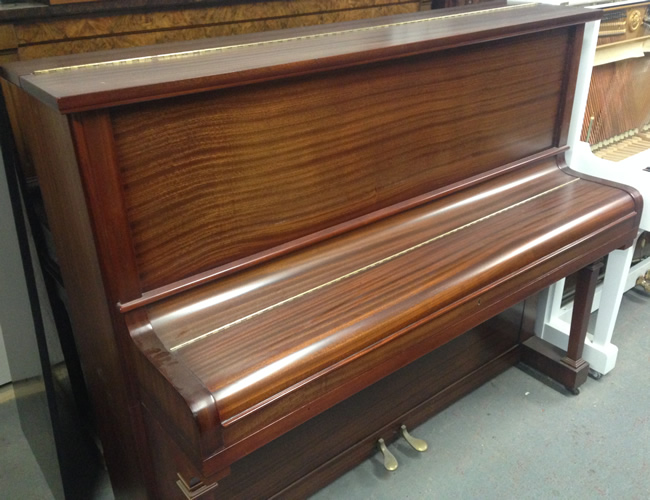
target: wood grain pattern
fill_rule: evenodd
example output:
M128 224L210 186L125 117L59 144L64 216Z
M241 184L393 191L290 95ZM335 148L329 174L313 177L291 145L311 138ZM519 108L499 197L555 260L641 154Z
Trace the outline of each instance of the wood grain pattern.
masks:
M400 17L383 19L381 23L365 22L296 30L286 33L244 35L230 39L225 45L237 45L237 50L211 50L204 54L187 57L170 57L155 62L156 72L147 71L151 64L114 64L95 67L85 72L82 85L78 71L34 72L40 68L79 64L83 57L63 57L48 63L8 65L3 68L8 79L19 78L23 88L64 112L77 111L223 87L259 82L282 77L295 76L423 53L508 37L518 33L518 25L508 9L519 11L516 19L527 27L526 32L537 32L557 27L570 26L581 20L598 18L599 12L586 12L582 9L562 9L562 16L556 16L553 8L543 5L517 5L489 12L485 11L445 17L427 12L412 15L406 25ZM161 52L184 50L184 45L160 47ZM339 30L338 36L321 36ZM364 26L374 25L375 29L355 29ZM319 53L319 59L313 59L313 53ZM489 13L489 23L483 21ZM216 47L224 46L223 39ZM115 52L114 57L120 59L120 54ZM283 42L267 43L275 39ZM361 52L353 47L364 47ZM36 74L25 74L29 69ZM142 52L150 55L151 49Z
M212 286L209 293L200 291L180 299L182 306L164 305L148 308L153 327L169 351L184 341L261 309L267 311L174 351L174 359L191 369L213 394L225 429L225 442L233 443L272 424L286 414L297 415L304 400L311 406L335 386L338 393L344 380L354 380L357 387L376 365L385 374L386 360L408 352L408 347L423 341L429 348L420 347L420 355L465 330L455 327L460 309L466 310L464 319L482 312L522 286L528 271L546 267L550 273L572 243L587 236L594 241L602 226L623 224L634 205L633 199L610 192L611 204L606 202L608 187L595 194L593 185L577 180L546 195L472 226L472 232L480 231L480 253L460 231L406 255L302 297L299 292L317 283L325 283L347 271L347 267L374 261L443 231L447 221L452 227L477 213L490 212L480 203L471 203L471 190L446 204L434 203L435 215L423 207L358 233L353 233L278 262L264 266ZM512 201L507 194L508 183L523 184L521 173L495 181L495 187L483 186L477 190L484 197ZM571 178L547 165L531 173L528 182L538 185L541 170L557 182ZM520 228L523 215L532 230L524 237ZM569 214L564 205L576 202L582 208ZM299 299L286 303L286 299L296 293ZM627 239L634 221L628 219ZM466 206L476 207L478 212L466 212ZM428 323L420 332L412 327L424 324ZM401 349L391 346L392 342L405 346ZM386 331L399 333L385 338ZM269 308L275 302L286 306Z
M269 261L278 257L340 235L352 230L358 229L391 216L420 206L434 200L449 196L518 169L525 168L531 164L563 154L569 147L564 146L559 148L551 148L538 153L498 167L429 192L369 213L360 217L349 219L342 223L288 242L208 270L145 292L139 298L125 303L121 302L117 305L120 312L125 313L176 295Z
M94 112L79 116L75 115L70 118L73 137L75 144L79 167L88 200L88 209L94 225L93 230L98 246L98 252L104 275L114 274L116 278L105 283L112 304L127 297L138 297L140 293L134 254L129 233L122 192L121 180L117 163L113 134L109 115L105 112Z
M406 10L397 11L397 5L407 5L410 12L416 11L414 5L418 3L413 0L301 0L295 1L243 2L232 4L157 11L155 9L141 10L119 15L38 21L16 25L17 37L21 45L129 34L141 33L145 31L176 30L180 28L205 27L255 21L297 17L318 14L321 18L321 22L334 22L341 11L350 10L369 9L375 7L388 6L387 12L395 8L395 14Z
M559 279L635 239L642 204L636 191L582 178L564 167L562 156L580 49L581 24L600 15L579 9L527 6L426 21L422 13L395 19L410 23L384 27L386 20L354 22L333 27L347 32L328 36L329 27L301 28L282 34L242 35L216 44L246 46L187 57L39 73L33 70L168 51L168 46L12 65L3 74L23 87L19 99L42 99L33 112L47 117L37 122L65 154L52 154L58 169L48 170L48 145L35 129L28 131L26 154L39 155L52 202L48 207L61 247L68 251L72 300L98 324L99 332L83 328L86 349L107 347L105 352L83 354L120 377L109 379L126 409L108 423L120 435L117 458L125 441L133 440L138 455L122 465L151 498L174 498L174 473L222 484L216 496L251 498L306 493L369 454L378 435L391 440L401 419L411 425L519 359L522 336L464 333ZM219 279L208 274L276 248L283 249ZM322 439L329 426L368 410L379 415L370 423L360 419ZM211 47L215 42L190 42L171 47L172 51ZM264 478L247 481L246 467L267 468ZM77 231L82 232L82 255L73 254ZM96 396L108 385L97 373ZM293 457L286 448L306 438ZM56 110L73 113L66 121Z
M405 423L412 428L447 406L459 396L474 388L495 374L491 372L491 361L506 353L516 345L521 313L521 308L517 306L428 355L327 411L233 465L230 475L218 481L219 485L214 494L217 498L264 498L304 498L329 482L346 470L376 453L375 442L380 435L389 441L395 439L400 424ZM147 427L157 448L156 454L164 459L157 462L157 480L160 487L159 498L175 498L176 489L172 480L178 470L190 472L194 466L155 420L149 414L150 423ZM516 356L495 368L497 373L516 362ZM250 475L250 470L263 470L266 474Z
M7 19L6 24L0 25L0 48L11 49L17 59L23 60L178 41L289 28L414 12L418 10L418 2L414 0L298 0L290 2L280 1L263 2L245 1L227 2L155 2L131 2L127 3L109 2L63 4L50 7L27 6L22 9L14 9L20 20ZM0 18L10 17L10 11L3 11L0 5Z
M16 61L18 60L18 56L15 54L10 53L8 54L0 54L0 64L4 64Z
M249 20L224 24L210 25L201 24L197 26L182 24L182 20L177 24L168 21L171 26L166 29L156 28L138 32L113 35L95 35L90 38L65 38L59 41L22 45L18 49L18 55L22 60L98 51L182 41L285 29L393 15L415 11L416 3L402 4L363 8L314 14L295 15L288 17ZM91 29L95 28L94 23L90 23Z
M554 145L562 145L567 143L569 127L573 106L574 94L574 90L576 86L580 56L582 48L582 42L584 35L584 26L577 26L575 29L570 31L567 43L567 52L565 62L565 76L563 83L556 124L554 134Z
M215 423L220 421L218 410L214 404L214 398L210 392L190 369L178 362L166 352L160 341L156 336L144 310L131 312L126 320L137 348L132 359L135 373L139 378L150 382L147 390L140 393L140 401L158 414L165 415L164 422L170 424L169 432L180 437L181 444L188 456L193 457L198 464L203 456L208 456L222 445L221 433ZM155 354L158 362L156 366L149 363L147 357ZM192 402L189 406L185 405L186 400ZM171 379L173 385L168 384Z
M522 287L510 293L501 288L494 288L481 295L485 307L477 308L475 302L469 301L448 311L439 321L428 318L411 331L409 336L404 335L386 349L376 349L367 354L363 362L366 366L376 366L371 370L364 369L364 364L350 363L345 370L334 371L324 375L319 384L293 394L296 398L285 395L247 420L241 419L224 431L225 440L235 444L220 451L203 462L203 472L207 475L214 474L262 446L268 443L342 400L353 395L363 388L411 362L426 352L439 348L447 339L459 334L489 318L503 309L551 284L560 278L578 270L589 262L629 240L634 230L634 224L629 223L612 232L611 226L588 241L582 242L563 255L554 256L542 266L519 275L513 287ZM318 387L334 389L318 397L323 391ZM446 337L434 336L434 332L446 332ZM260 432L250 434L251 428L260 428ZM299 411L286 413L288 409L298 407ZM304 406L300 406L300 398L306 398ZM273 420L272 425L265 425L264 421ZM420 343L412 344L417 339L423 339Z
M143 290L151 289L268 248L463 179L552 146L552 130L558 115L566 36L532 35L514 43L498 42L473 48L367 67L357 71L341 71L320 77L295 79L273 85L253 86L167 102L121 109L113 114L118 160L123 172L127 208ZM516 86L504 87L497 83L524 75ZM522 64L512 64L508 53L520 55ZM480 62L486 69L478 76L473 69ZM181 146L193 142L193 154ZM546 57L534 57L544 46ZM178 154L168 154L170 145ZM540 75L532 71L544 67Z
M19 43L15 31L14 26L10 25L0 25L0 50L4 51L11 49L16 49Z
M25 134L22 128L30 125L21 118L21 112L22 108L21 103L24 98L19 88L2 79L2 88L5 99L5 104L12 129L16 150L19 157L20 168L25 178L31 181L36 177L35 168L31 157L29 145L25 138Z
M69 302L69 313L74 330L75 340L82 359L82 366L97 419L99 433L103 440L104 453L116 495L120 498L138 499L146 497L138 455L132 452L132 444L138 442L131 419L132 403L111 316L111 310L104 287L89 215L86 209L84 189L78 171L75 151L67 119L24 93L12 92L14 103L21 113L15 118L20 121L23 141L38 177L56 248L61 271L68 296L75 298Z
M167 349L172 349L205 333L317 287L337 277L344 276L394 255L409 247L409 243L423 242L474 222L478 213L488 214L525 200L539 193L553 188L571 179L558 171L552 160L524 169L518 182L514 183L512 173L434 202L440 210L440 217L431 222L431 205L420 207L356 231L354 240L360 244L350 244L350 235L343 235L284 258L281 265L273 262L221 280L209 286L152 305L149 309L157 334ZM244 289L247 293L226 293L238 289ZM448 240L440 239L439 245L445 245ZM471 205L474 210L468 211L466 207ZM421 249L430 253L430 247ZM454 237L450 233L446 238Z
M150 56L177 51L198 50L217 47L221 45L229 45L235 40L239 43L251 43L262 42L274 38L271 34L251 33L224 40L195 40L166 44L162 46L136 47L90 54L82 53L71 55L65 55L36 61L26 60L13 65L5 71L6 77L12 80L39 70L50 69L68 65L92 63L113 60L117 58L129 58L143 56ZM275 38L295 37L307 34L328 33L332 31L332 26L312 26L308 28L295 28L283 30L281 35L275 33ZM366 28L378 23L370 18L365 20L350 21L345 24L346 29ZM387 22L404 21L422 18L424 14L404 14L399 16L389 16L383 20Z

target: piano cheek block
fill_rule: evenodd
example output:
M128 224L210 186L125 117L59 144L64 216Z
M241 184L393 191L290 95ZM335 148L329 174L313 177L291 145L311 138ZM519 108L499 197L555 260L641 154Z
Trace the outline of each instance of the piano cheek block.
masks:
M584 23L596 19L600 12L529 4L444 16L428 13L173 45L5 65L3 88L23 157L33 159L59 257L77 344L92 395L115 494L160 498L229 498L304 497L369 456L378 456L378 439L390 469L395 466L385 448L404 436L418 450L427 446L406 431L521 359L577 393L589 366L580 358L597 267L590 265L614 249L631 244L637 232L642 201L634 189L582 177L567 168L563 158ZM558 279L580 270L569 351L558 352L520 327L525 300Z

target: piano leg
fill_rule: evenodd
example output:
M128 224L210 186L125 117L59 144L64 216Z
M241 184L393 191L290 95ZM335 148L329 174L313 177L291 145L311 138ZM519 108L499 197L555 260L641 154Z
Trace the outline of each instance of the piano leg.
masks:
M599 261L588 266L578 272L575 296L568 347L566 352L534 335L522 344L522 361L538 371L550 377L563 385L574 394L579 394L579 386L585 382L588 374L589 365L582 357L589 319L599 271L603 264Z
M623 295L627 288L627 283L635 247L634 243L630 248L623 250L616 250L609 254L602 290L597 321L594 328L593 344L604 350L606 349L613 354L605 361L610 361L603 374L608 373L615 365L618 349L611 344L612 335Z
M633 244L629 249L612 251L608 257L606 271L599 298L597 289L592 311L599 309L592 336L588 332L583 355L584 359L589 362L591 375L598 378L610 372L615 366L619 349L611 342L617 316L623 294L634 285L634 280L641 274L650 268L650 259L648 259L649 264L639 264L631 269L631 264L636 244ZM571 315L573 304L561 305L564 286L564 280L560 280L549 288L544 295L540 295L540 300L535 333L543 339L561 348L566 348L568 344L570 326L569 322Z

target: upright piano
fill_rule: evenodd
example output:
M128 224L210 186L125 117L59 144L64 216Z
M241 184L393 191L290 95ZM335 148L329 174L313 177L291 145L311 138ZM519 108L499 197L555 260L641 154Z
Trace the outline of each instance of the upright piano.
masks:
M589 370L581 355L599 259L616 248L629 247L636 235L643 201L634 189L576 174L563 163L585 22L597 19L599 12L529 4L409 15L276 32L8 64L3 68L3 89L20 159L35 167L59 257L79 349L116 495L125 498L240 498L303 497L382 448L392 469L387 446L402 433L521 359L577 393ZM579 270L576 311L566 353L521 331L517 321L482 330L484 323L563 277Z

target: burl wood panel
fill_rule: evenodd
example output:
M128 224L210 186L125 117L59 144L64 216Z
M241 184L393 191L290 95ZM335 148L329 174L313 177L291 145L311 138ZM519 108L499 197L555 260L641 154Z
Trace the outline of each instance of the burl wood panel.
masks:
M115 35L142 32L144 27L149 31L174 29L196 25L205 26L246 22L253 20L284 18L320 13L325 20L328 15L344 9L356 9L399 4L417 3L412 0L298 0L300 1L241 2L228 5L215 5L181 9L165 10L160 12L150 9L144 11L137 9L130 13L81 19L53 19L16 26L18 40L21 44L42 43L98 36Z
M0 25L0 50L4 51L18 48L18 41L16 33L13 25Z
M551 147L564 76L568 29L476 46L319 75L216 92L205 95L117 109L113 114L116 148L124 182L125 196L142 287L151 289L454 182ZM485 69L478 74L473 70L479 62ZM513 85L503 86L502 81L513 81Z
M302 0L289 2L284 1L264 2L240 2L228 5L198 6L182 9L150 9L146 12L138 11L126 14L85 16L20 23L15 25L19 56L21 60L110 49L156 44L160 43L265 31L415 12L419 7L418 1L408 0Z

